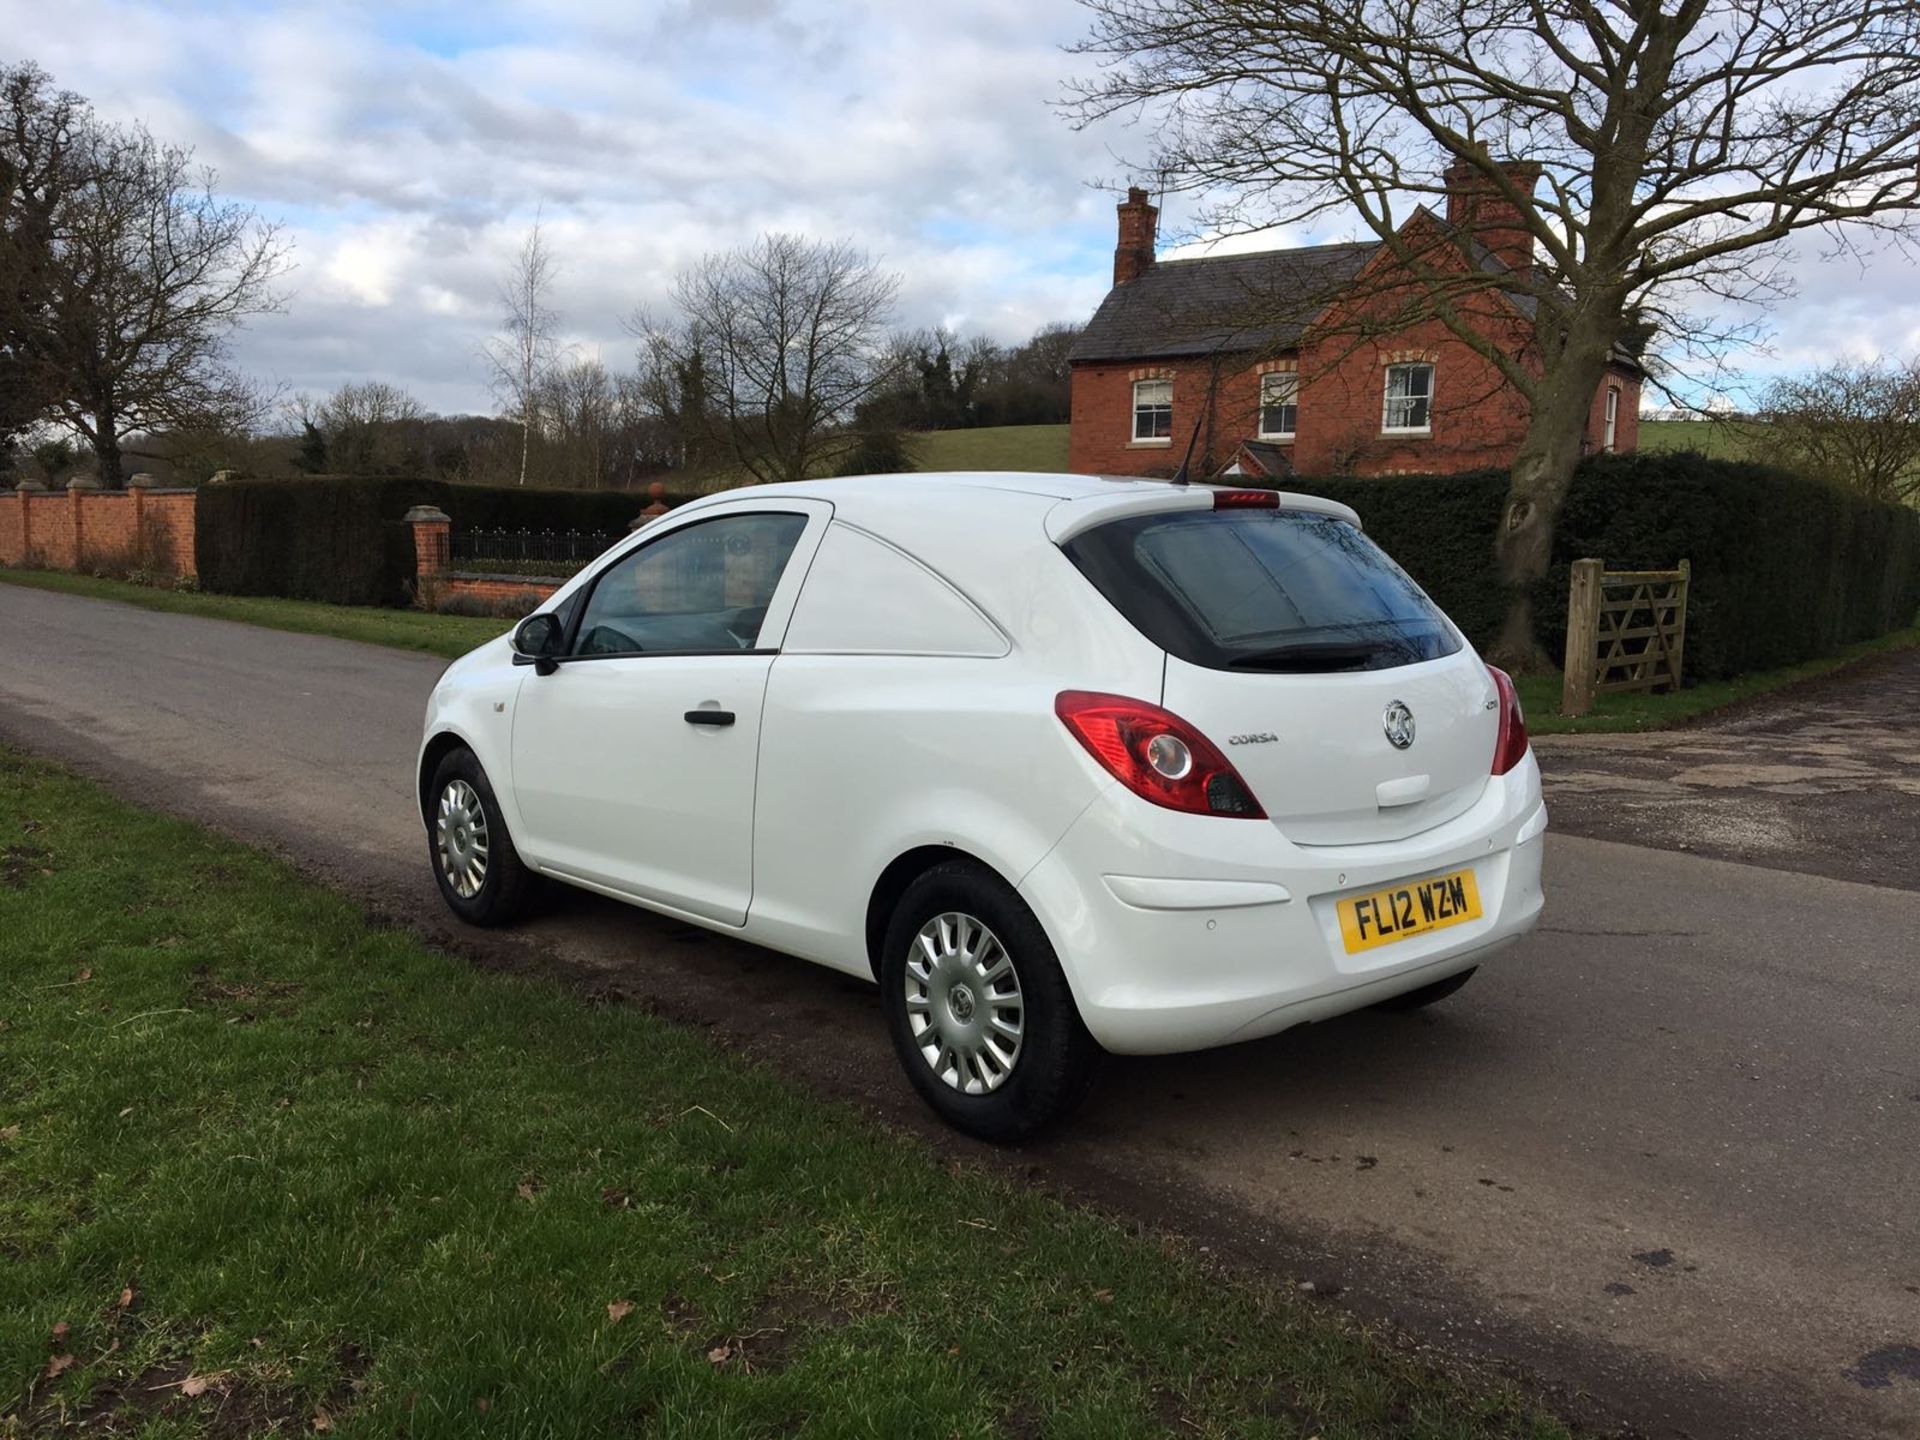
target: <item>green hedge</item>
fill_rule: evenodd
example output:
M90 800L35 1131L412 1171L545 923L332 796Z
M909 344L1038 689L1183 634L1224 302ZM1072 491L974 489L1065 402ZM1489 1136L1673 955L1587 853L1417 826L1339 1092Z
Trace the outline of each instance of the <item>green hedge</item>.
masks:
M307 478L287 481L244 481L201 487L196 500L196 559L201 587L217 593L278 596L360 606L407 604L414 565L411 533L400 519L413 505L432 504L449 513L457 527L623 532L648 501L644 493L470 486L423 478Z
M1765 466L1682 453L1590 457L1580 468L1560 519L1552 568L1533 596L1540 643L1555 657L1563 651L1568 567L1575 558L1598 556L1614 568L1668 568L1684 556L1693 564L1685 667L1689 680L1710 680L1795 663L1912 623L1920 609L1920 514L1866 500L1819 481ZM437 504L460 526L622 532L647 500L637 493L464 486L429 479L317 479L242 482L204 487L198 495L196 554L202 588L222 593L272 595L349 604L406 604L414 568L411 535L399 519L413 504ZM1499 630L1506 604L1494 564L1494 542L1508 479L1500 470L1458 475L1302 479L1296 487L1351 504L1377 538L1482 648Z
M1685 654L1688 680L1708 680L1792 664L1913 623L1920 608L1920 513L1854 496L1827 483L1770 467L1685 453L1593 457L1582 463L1559 520L1552 568L1533 596L1539 641L1556 659L1564 648L1567 581L1573 559L1596 556L1615 569L1667 568L1686 557L1693 567ZM1505 472L1485 471L1453 476L1343 477L1298 481L1299 488L1347 503L1360 513L1369 530L1459 623L1476 645L1485 646L1498 631L1506 607L1494 563L1494 540L1506 490Z

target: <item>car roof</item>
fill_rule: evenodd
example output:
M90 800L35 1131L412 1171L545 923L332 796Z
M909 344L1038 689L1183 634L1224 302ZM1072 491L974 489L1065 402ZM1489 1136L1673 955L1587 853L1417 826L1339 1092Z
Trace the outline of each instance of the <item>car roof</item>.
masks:
M939 497L949 511L955 502L1050 511L1046 531L1056 544L1105 519L1160 509L1205 508L1220 485L1205 481L1190 483L1143 477L1075 474L1061 472L959 471L951 472L913 472L776 483L723 492L706 499L766 499L784 496L825 499L851 520L872 505L891 513L905 499L924 504ZM1344 504L1304 494L1280 491L1281 507L1336 515L1358 525L1360 517Z

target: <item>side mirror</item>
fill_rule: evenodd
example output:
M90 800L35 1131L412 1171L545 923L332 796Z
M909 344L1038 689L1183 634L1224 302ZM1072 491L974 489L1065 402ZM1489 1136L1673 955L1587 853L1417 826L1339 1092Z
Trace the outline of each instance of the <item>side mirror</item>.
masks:
M540 675L551 675L558 667L557 656L563 637L561 624L555 615L543 612L529 616L516 627L511 638L515 664L532 664Z

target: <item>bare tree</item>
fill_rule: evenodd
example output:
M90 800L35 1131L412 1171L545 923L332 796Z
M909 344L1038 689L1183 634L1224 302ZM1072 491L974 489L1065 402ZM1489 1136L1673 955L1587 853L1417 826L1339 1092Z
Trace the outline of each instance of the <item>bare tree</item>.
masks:
M498 297L504 313L502 332L488 340L482 350L496 398L509 405L521 429L521 452L518 484L525 485L532 436L538 421L541 382L561 357L557 334L559 319L549 300L557 265L547 245L537 218L499 284Z
M540 383L539 409L544 421L543 437L555 479L562 485L590 488L607 484L620 445L621 397L618 383L599 359L577 359L554 367Z
M293 418L319 436L327 469L340 474L386 474L426 469L424 423L428 415L419 402L403 388L383 381L345 383L316 404L302 395L291 406Z
M1837 247L1909 222L1920 203L1920 9L1908 0L1460 0L1441 6L1382 0L1084 0L1094 19L1080 50L1111 62L1071 102L1077 120L1141 115L1158 128L1153 165L1168 187L1216 196L1206 218L1222 227L1305 222L1332 212L1355 214L1420 286L1424 308L1488 360L1530 401L1530 425L1514 462L1497 555L1512 597L1496 653L1511 664L1538 659L1524 588L1546 572L1557 515L1579 456L1584 418L1615 346L1657 323L1673 345L1711 350L1728 338L1701 319L1702 302L1764 302L1782 291L1781 246L1817 229ZM1513 266L1484 264L1474 225L1403 227L1412 203L1441 194L1449 166L1516 218L1528 252ZM1497 332L1516 306L1532 317L1530 345L1515 351Z
M641 365L651 391L661 403L686 392L689 377L697 377L699 410L681 404L680 415L760 482L801 479L829 472L861 438L848 428L861 404L893 383L899 373L887 330L899 283L848 242L815 242L793 235L769 234L740 250L707 257L678 278L672 292L674 316L662 321L641 312L630 322L641 340Z
M77 168L70 158L90 117L84 101L74 94L54 90L46 73L30 64L0 67L0 443L44 420L59 392L58 378L47 360L44 329L53 294L55 219L76 185Z
M1759 417L1767 422L1765 438L1767 457L1833 480L1874 499L1899 503L1920 501L1920 357L1903 363L1838 361L1772 384L1763 397Z
M193 164L191 150L158 142L142 127L107 126L69 102L57 162L62 177L46 214L45 287L26 319L29 349L54 393L49 417L69 429L93 451L104 483L117 486L123 477L122 449L129 435L163 429L242 434L260 419L274 398L231 366L228 349L232 332L249 317L279 308L274 282L286 267L286 248L277 229L248 207L220 199L211 171Z

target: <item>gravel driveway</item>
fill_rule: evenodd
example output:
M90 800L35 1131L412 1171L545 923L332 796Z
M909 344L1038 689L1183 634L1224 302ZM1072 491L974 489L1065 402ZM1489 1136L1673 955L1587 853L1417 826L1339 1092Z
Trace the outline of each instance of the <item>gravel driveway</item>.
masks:
M1694 728L1641 735L1543 737L1537 741L1555 830L1874 884L1920 890L1920 648L1913 648L1747 704Z

